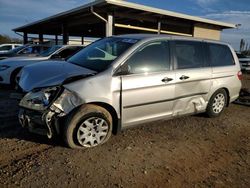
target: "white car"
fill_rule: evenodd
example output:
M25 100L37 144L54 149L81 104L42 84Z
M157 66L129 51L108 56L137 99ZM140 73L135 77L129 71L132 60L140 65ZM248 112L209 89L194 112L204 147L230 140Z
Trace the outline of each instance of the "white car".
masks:
M1 44L0 47L0 53L7 52L17 47L23 46L20 44Z
M9 85L13 85L13 87L16 83L17 76L20 71L24 66L32 64L37 62L49 60L51 59L56 60L63 60L73 55L83 48L83 46L79 45L75 45L69 46L71 45L66 45L62 46L56 45L44 51L38 55L33 57L25 56L27 57L14 57L6 59L0 61L0 84Z
M240 53L237 53L238 58L240 63L241 69L242 71L246 71L249 72L250 70L250 57L248 57Z

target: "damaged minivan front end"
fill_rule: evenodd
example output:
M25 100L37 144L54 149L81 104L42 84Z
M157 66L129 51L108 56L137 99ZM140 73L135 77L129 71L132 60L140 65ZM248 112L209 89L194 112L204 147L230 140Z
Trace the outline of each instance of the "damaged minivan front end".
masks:
M74 109L84 103L83 99L79 98L76 93L67 89L62 86L57 86L53 87L40 89L35 89L30 92L26 94L20 102L19 120L23 128L28 128L30 132L32 132L43 135L47 135L50 139L55 134L60 134L59 120L67 115Z
M118 66L120 58L126 58L122 54L129 54L128 49L136 44L138 40L133 38L113 37L109 37L91 44L70 58L65 61L50 61L37 63L33 65L25 66L21 72L18 84L21 90L27 93L22 99L20 103L19 120L22 126L29 129L29 131L37 134L46 135L51 138L55 135L62 135L67 145L72 148L80 147L92 147L105 142L111 135L114 126L120 117L120 103L121 81L120 77L112 77L114 69L113 64L117 61Z

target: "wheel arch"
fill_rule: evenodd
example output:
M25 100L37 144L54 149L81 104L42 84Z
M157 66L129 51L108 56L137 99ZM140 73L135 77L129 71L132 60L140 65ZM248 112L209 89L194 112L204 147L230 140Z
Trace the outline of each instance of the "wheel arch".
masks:
M10 84L13 84L13 82L15 78L16 75L17 77L17 75L21 70L23 67L17 67L17 68L13 70L10 76Z
M213 95L218 91L222 89L223 90L226 92L227 96L227 102L226 106L228 107L230 103L230 93L228 88L226 87L222 87L215 89L211 94L210 98L209 96L209 101Z
M114 134L118 134L120 131L121 127L121 123L119 117L118 119L118 115L114 107L107 103L101 102L91 102L86 104L91 104L99 106L104 108L105 109L111 114L113 123L113 128L112 133Z
M228 107L230 103L230 96L229 89L225 87L221 87L223 88L219 88L225 90L227 95L227 102L226 106ZM219 90L219 89L218 88L218 90ZM216 89L216 91L217 91L217 90Z

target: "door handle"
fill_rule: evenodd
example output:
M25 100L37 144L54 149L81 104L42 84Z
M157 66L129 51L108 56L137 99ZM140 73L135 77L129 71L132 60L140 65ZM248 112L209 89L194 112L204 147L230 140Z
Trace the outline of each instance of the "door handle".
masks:
M161 81L166 83L169 82L173 80L174 79L166 77L161 80Z
M189 77L184 75L183 75L178 79L183 80L189 79Z

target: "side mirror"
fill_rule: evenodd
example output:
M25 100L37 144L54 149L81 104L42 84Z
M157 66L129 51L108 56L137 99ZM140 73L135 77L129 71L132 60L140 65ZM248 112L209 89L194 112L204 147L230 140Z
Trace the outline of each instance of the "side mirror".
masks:
M130 69L129 65L127 65L126 63L124 64L118 68L114 74L114 76L118 76L131 74L130 73Z

